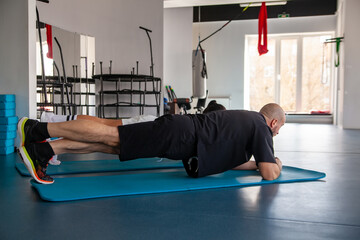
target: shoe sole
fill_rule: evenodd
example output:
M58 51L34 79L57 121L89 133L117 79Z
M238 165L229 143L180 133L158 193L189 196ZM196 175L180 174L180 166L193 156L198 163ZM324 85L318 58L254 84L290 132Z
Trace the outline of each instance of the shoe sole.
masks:
M31 175L38 183L45 184L51 184L55 181L45 181L39 178L36 172L36 169L33 163L33 162L27 152L26 148L24 146L20 148L19 149L19 153L20 157Z
M26 117L24 117L20 119L17 126L17 132L20 138L20 147L23 147L25 143L25 137L24 126L26 122L29 119Z

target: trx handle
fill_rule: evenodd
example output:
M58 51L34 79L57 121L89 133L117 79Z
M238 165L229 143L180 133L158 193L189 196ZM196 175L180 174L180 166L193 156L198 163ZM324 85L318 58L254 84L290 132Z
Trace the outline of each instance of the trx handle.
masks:
M335 59L335 67L338 67L340 64L340 55L339 53L341 40L340 38L336 38L336 51L337 59Z
M335 67L338 67L340 64L340 53L339 55L340 49L340 44L344 38L345 37L338 37L334 38L326 39L325 44L330 43L336 43L336 54L337 56L335 58Z

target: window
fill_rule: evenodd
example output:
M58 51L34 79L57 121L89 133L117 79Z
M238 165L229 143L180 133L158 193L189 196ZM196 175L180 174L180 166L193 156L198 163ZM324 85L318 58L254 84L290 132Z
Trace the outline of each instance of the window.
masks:
M53 59L48 58L47 56L48 50L48 46L46 41L43 41L42 44L43 56L44 64L45 76L52 76L53 74ZM38 75L42 75L41 55L40 52L40 45L38 41L36 44L36 74Z
M333 66L331 51L331 46L324 44L325 40L332 37L332 33L327 33L323 34L282 35L272 36L268 36L268 45L269 53L259 56L257 49L258 36L247 36L246 42L245 91L245 104L248 109L257 111L265 104L271 102L275 102L281 105L287 113L303 113L332 112L331 105L331 81Z

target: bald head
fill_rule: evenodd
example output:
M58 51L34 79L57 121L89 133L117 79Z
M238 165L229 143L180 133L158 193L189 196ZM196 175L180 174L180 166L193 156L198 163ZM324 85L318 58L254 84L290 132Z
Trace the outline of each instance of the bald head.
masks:
M285 117L285 113L284 111L278 104L274 103L270 103L265 105L261 108L260 113L262 114L268 118L271 119L283 120Z
M281 127L284 125L285 121L285 113L284 111L278 104L274 103L269 103L262 107L262 110L261 108L260 113L264 116L268 125L271 129L273 133L273 136L276 136L278 133Z

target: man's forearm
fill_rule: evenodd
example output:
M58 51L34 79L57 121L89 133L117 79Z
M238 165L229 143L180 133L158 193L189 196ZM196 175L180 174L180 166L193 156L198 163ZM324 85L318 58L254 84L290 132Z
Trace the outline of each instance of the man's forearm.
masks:
M278 178L281 172L282 168L282 164L280 160L281 159L275 158L276 163L265 162L261 162L259 163L259 167L260 173L264 180L274 180Z
M245 163L237 166L238 167L232 168L235 170L254 170L258 169L258 168L255 161L249 161Z
M276 157L275 156L275 160L281 172L282 168L282 163L280 159Z

